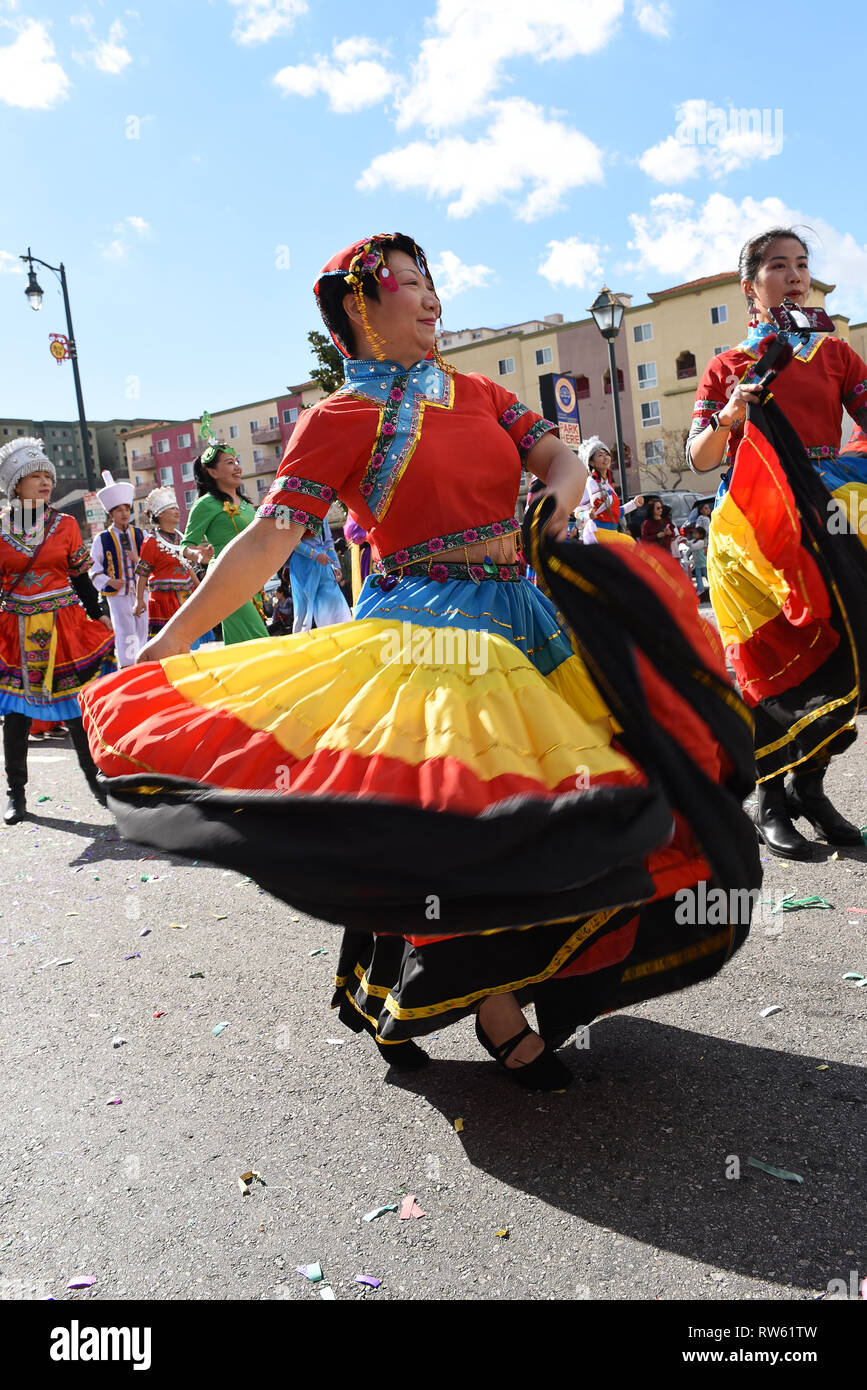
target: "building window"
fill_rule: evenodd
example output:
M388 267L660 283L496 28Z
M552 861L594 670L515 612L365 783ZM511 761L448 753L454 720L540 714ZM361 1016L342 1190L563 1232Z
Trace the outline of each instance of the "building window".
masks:
M163 486L171 486L173 483L173 469L170 467L164 467L160 469L160 481Z
M447 348L451 346L451 339L444 337L440 340L440 344L443 348Z
M272 417L269 417L269 427L274 429L279 427L279 419L276 415Z
M646 441L644 445L644 461L646 465L658 464L664 462L664 442L661 438L656 440Z
M258 419L249 421L249 427L251 434L259 429L259 424Z
M268 490L271 485L270 481L266 478L257 478L257 489L260 496L264 495Z
M717 325L722 324L727 322L727 307L724 305L712 306L710 311L712 324Z
M180 449L188 448L191 444L191 435L188 433L181 433L177 439L177 447Z
M576 396L578 400L589 399L591 394L589 379L585 376L575 376L575 382Z
M298 407L291 407L283 411L283 420L284 424L293 424L297 422L298 414Z
M239 434L239 427L236 425L229 425L229 438L232 439L238 438Z
M260 463L263 459L263 452L261 448L253 448L253 459L254 463Z
M661 415L659 401L641 402L641 416L643 428L656 427L660 426L661 422Z
M683 351L678 356L676 360L676 374L679 381L697 376L696 361L694 354L688 351Z
M170 451L170 442L166 439L159 439L156 444L156 450L158 454L163 454Z
M611 390L610 369L606 369L603 375L603 385L605 394L611 395ZM618 392L623 392L624 388L624 375L622 370L618 367L617 374Z
M657 371L655 362L651 362L637 365L637 376L638 386L640 390L651 388L657 386Z
M713 354L718 355L726 351L730 350L730 344L723 344L713 348Z
M553 355L551 346L535 350L535 361L537 366L547 365L552 363Z
M189 511L197 500L197 492L194 488L190 490L185 490L184 495L185 505Z
M132 449L131 454L131 460L134 462L138 460L140 456L137 449Z
M651 322L644 323L633 325L633 339L635 343L640 343L652 340L653 336L653 327Z
M182 464L181 471L181 476L183 480L192 480L194 476L194 465L193 461L187 461Z
M482 335L481 331L473 331L471 336L473 341L482 339Z
M498 360L498 371L500 376L515 373L515 360L513 356L507 358Z

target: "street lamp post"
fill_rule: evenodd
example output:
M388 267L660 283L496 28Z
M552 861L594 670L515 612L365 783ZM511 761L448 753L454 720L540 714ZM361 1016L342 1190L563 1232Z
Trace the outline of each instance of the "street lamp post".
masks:
M624 304L604 285L590 309L597 326L607 343L611 387L613 398L615 433L618 468L622 501L627 501L627 483L620 408L614 341L620 330L624 312Z
M80 427L83 457L88 488L91 492L96 490L97 485L83 400L76 348L71 317L65 270L63 263L58 267L54 267L32 256L28 246L28 253L19 257L29 265L28 285L24 292L32 309L38 310L42 308L43 293L33 268L34 263L41 265L59 276L63 294L67 325L69 345L69 352L72 364Z

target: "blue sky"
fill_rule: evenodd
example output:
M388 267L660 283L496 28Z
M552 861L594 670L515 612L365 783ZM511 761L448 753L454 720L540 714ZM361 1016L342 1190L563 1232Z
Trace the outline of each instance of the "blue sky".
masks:
M110 1L70 7L47 0L0 0L0 134L4 195L0 209L0 414L72 419L75 409L70 366L57 367L48 353L48 333L66 331L58 284L50 272L38 270L46 305L38 315L27 307L18 256L29 245L42 260L66 264L88 416L179 418L267 397L307 377L311 364L306 334L319 325L310 286L332 252L367 232L398 229L415 235L437 267L446 328L503 324L555 312L580 317L603 281L638 297L686 279L731 268L744 237L782 219L810 225L814 273L839 285L830 306L857 319L867 318L867 227L857 146L864 57L853 37L855 7L790 4L771 12L737 0L725 7L639 0L418 0L411 8L302 0L140 0L135 10Z

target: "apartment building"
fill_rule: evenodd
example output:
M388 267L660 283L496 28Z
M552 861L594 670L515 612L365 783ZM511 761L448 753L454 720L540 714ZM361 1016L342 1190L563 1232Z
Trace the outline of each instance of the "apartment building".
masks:
M476 371L512 391L522 402L535 411L541 411L539 378L550 373L567 373L575 377L581 435L584 439L595 434L614 444L614 420L607 347L592 318L567 323L560 313L498 329L481 328L442 332L437 339L441 355L463 373ZM628 483L638 481L629 474L636 454L630 384L624 363L618 361L617 369Z
M217 435L235 448L242 467L242 481L247 495L255 505L267 491L277 472L283 453L297 422L300 410L319 399L323 394L315 383L307 382L287 389L287 394L210 413L212 426ZM198 495L194 477L194 462L202 447L199 417L185 421L152 422L143 428L127 431L124 436L129 475L135 482L135 510L137 523L144 524L144 501L153 487L160 485L173 487L178 499L181 529Z

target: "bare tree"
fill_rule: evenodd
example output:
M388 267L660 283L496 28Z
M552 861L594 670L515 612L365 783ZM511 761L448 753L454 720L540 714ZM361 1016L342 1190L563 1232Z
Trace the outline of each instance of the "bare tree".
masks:
M685 454L686 430L669 429L662 432L663 454L652 462L642 462L641 469L644 487L648 490L648 484L658 491L674 491L681 487L685 475L692 475L692 471L687 463Z

